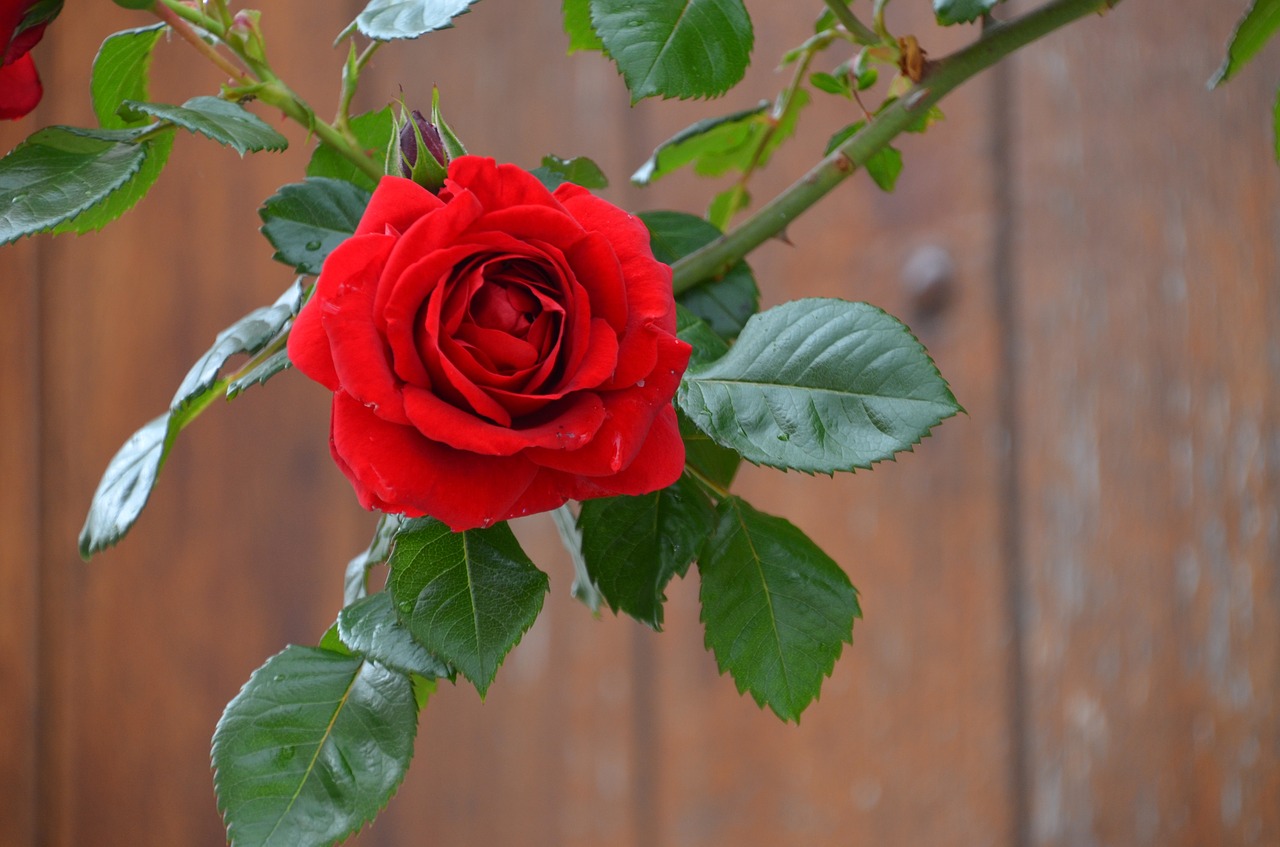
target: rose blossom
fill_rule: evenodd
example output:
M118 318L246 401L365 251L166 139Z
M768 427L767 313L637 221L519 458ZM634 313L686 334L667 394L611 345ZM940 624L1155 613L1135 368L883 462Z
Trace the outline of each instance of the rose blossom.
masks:
M654 259L643 222L573 184L563 184L552 193L522 168L465 155L451 162L439 197L409 180L388 175L379 183L355 233L331 253L289 339L289 356L299 369L334 392L330 451L365 507L412 516L431 515L459 531L557 507L569 499L648 493L673 483L682 471L685 457L671 401L691 352L676 335L670 268Z
M48 23L56 17L62 6L61 0L0 0L0 119L16 119L24 116L34 109L41 99L43 91L34 63L29 52L40 40Z

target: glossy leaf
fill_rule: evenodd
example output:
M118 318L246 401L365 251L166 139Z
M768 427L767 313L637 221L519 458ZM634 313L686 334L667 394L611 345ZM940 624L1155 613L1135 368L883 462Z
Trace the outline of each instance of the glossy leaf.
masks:
M507 653L520 639L539 614L548 585L547 577L531 563L505 522L486 529L455 533L438 520L424 518L405 522L397 536L390 561L391 571L388 586L402 620L413 635L427 650L455 667L474 684L483 697Z
M972 22L990 11L1001 0L933 0L933 4L936 18L939 24L944 25Z
M451 27L453 18L466 12L477 0L371 0L357 17L355 22L360 31L369 38L381 41L416 38L428 32Z
M101 202L128 182L142 168L147 156L146 146L134 143L128 131L88 130L56 126L37 131L0 161L0 244L10 243L21 237L44 231L72 218Z
M706 282L678 295L678 302L704 321L720 336L731 339L737 336L747 320L759 307L759 289L753 273L745 261L738 261L720 279ZM722 235L721 231L704 219L686 213L671 211L653 211L638 214L650 231L651 247L658 261L670 264L704 246Z
M145 157L141 167L130 179L100 202L70 219L62 222L50 231L55 234L70 233L83 234L101 229L127 212L143 198L154 184L167 163L173 144L174 133L170 130L158 134L139 145Z
M636 185L645 185L690 163L694 163L695 173L706 176L719 176L733 166L733 154L737 152L738 168L745 167L748 162L747 146L756 125L762 125L767 119L768 101L761 101L757 106L719 117L698 121L660 144L641 167L630 178ZM705 155L707 163L700 161Z
M720 671L731 673L740 692L748 690L759 705L766 705L784 720L798 721L802 711L818 695L823 679L831 673L845 643L852 643L853 621L861 615L856 591L841 568L796 527L780 518L761 513L736 496L721 502L715 534L699 554L700 595L707 645L715 655Z
M361 149L377 160L381 160L390 144L394 130L394 120L390 106L380 110L359 115L350 119L349 124ZM372 192L376 185L374 180L347 158L325 144L320 144L315 149L306 170L307 177L327 177L346 181Z
M453 677L450 668L426 650L400 621L389 593L380 592L351 603L340 612L338 620L338 631L342 642L355 652L405 674L414 673L426 678Z
M597 35L591 21L590 8L590 0L563 0L562 8L564 23L564 30L569 39L568 54L580 51L603 51L604 46Z
M1280 27L1280 0L1254 0L1238 24L1228 43L1226 56L1222 65L1210 81L1210 86L1215 87L1228 80L1264 46Z
M677 393L677 404L704 433L752 462L780 468L823 473L866 468L918 443L935 425L961 409L924 348L899 321L871 305L817 298L792 301L753 317L726 356L687 373Z
M214 735L212 753L215 789L233 847L288 845L294 847L326 847L349 836L374 817L400 785L412 755L418 710L410 678L365 659L317 648L290 646L259 669L226 708Z
M543 156L541 166L531 171L550 191L567 182L589 189L601 189L607 187L608 180L597 164L587 157L577 157L570 159L564 159L551 155Z
M374 534L368 547L349 561L344 576L344 604L349 605L360 599L368 596L367 580L369 571L375 566L385 563L389 557L395 535L400 528L402 517L392 514L383 514L378 521Z
M199 96L189 100L181 106L127 100L122 106L122 111L126 116L149 115L201 135L235 150L242 156L247 152L284 150L288 144L287 139L261 119L238 104L212 96Z
M130 120L118 115L118 109L127 100L146 100L148 96L148 75L153 49L167 25L162 23L115 33L104 40L94 61L90 87L93 108L101 125L106 128L122 128L147 123L145 116Z
M678 412L677 417L680 434L686 449L686 466L698 477L723 490L727 490L731 485L742 462L742 458L737 452L719 445L702 432L682 413Z
M214 345L189 371L172 400L170 409L144 426L128 439L109 463L95 492L79 540L80 555L85 559L117 543L136 522L147 502L172 444L181 428L212 400L219 388L217 373L231 356L242 353L257 354L283 334L301 306L303 290L300 279L271 306L258 309L218 335Z
M705 321L681 304L677 303L677 331L678 337L691 345L693 349L691 355L689 368L696 369L712 362L726 354L730 347L723 337L713 331Z
M666 586L675 575L683 576L714 527L715 516L712 504L692 480L683 476L674 485L648 495L595 499L582 503L578 524L582 532L582 553L592 579L614 612L623 611L658 631L662 628Z
M724 93L741 79L748 65L753 44L752 22L741 0L590 0L591 22L596 33L623 76L633 103L650 96L680 99L714 97Z
M318 275L325 259L331 250L353 234L369 201L370 193L350 183L340 180L313 176L302 183L285 185L274 195L266 200L259 213L263 223L262 232L277 251L273 258L293 267L303 274Z

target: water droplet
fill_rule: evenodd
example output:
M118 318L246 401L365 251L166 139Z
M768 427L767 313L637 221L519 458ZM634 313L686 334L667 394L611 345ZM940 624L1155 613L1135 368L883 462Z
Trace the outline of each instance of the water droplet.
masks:
M322 245L321 241L317 240L313 240L305 243L305 249L309 251L316 251L320 249Z
M777 439L784 442L789 441L789 435L785 433L781 433L777 435Z
M645 385L645 380L641 379L636 382L636 387L639 388L643 388Z

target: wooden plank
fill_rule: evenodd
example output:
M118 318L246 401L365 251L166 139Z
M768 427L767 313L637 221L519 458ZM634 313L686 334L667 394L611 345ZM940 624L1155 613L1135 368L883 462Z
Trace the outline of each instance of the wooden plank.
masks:
M1173 16L1156 4L1126 3L1102 20L1081 24L1021 58L1016 65L1014 245L1020 399L1017 421L1027 609L1032 844L1274 845L1280 838L1280 578L1280 390L1280 268L1276 256L1280 183L1267 130L1276 79L1260 64L1219 92L1204 90L1235 12L1212 6L1186 7Z

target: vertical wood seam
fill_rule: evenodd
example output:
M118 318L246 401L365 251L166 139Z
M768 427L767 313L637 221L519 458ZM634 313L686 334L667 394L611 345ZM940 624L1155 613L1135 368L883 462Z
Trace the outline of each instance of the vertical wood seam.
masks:
M1001 564L1005 583L1004 603L1009 639L1006 707L1008 714L1009 758L1008 786L1012 817L1012 844L1016 847L1028 847L1032 844L1030 782L1031 767L1026 656L1027 623L1026 618L1027 591L1021 504L1020 432L1018 362L1023 348L1016 299L1015 228L1013 113L1014 82L1011 64L1008 60L991 69L991 104L990 108L992 201L995 221L992 234L992 274L999 378L996 385L997 411L1004 440L1004 459L999 474Z

